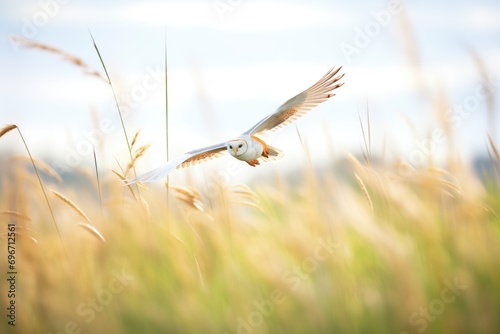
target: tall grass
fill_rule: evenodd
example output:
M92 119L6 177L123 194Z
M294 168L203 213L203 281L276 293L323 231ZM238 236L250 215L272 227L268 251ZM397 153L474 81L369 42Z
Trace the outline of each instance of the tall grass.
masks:
M17 125L13 124L9 124L4 126L0 131L0 138L10 132L16 129L22 141L25 148L34 171L39 185L43 195L43 199L44 199L51 216L58 238L63 249L67 260L69 261L59 227L54 214L54 211L50 202L47 195L46 191L36 164L23 135L20 129Z
M139 199L130 194L123 197L123 187L112 174L101 176L103 191L103 225L97 233L106 239L82 233L81 226L101 217L97 189L72 189L65 185L54 185L61 193L78 194L78 202L85 203L85 210L55 191L61 201L51 200L52 210L59 221L82 221L78 224L66 224L60 235L66 245L72 274L53 264L65 260L56 232L48 227L50 220L38 209L44 195L16 191L28 176L17 163L2 171L1 210L7 212L12 205L7 194L15 194L15 202L28 202L21 215L33 217L31 221L6 213L4 218L37 232L37 243L19 236L17 247L19 273L18 318L16 329L19 333L53 333L62 331L69 322L86 332L153 333L306 333L338 332L343 333L416 333L421 330L427 333L494 333L499 329L500 291L500 244L498 183L490 184L488 190L465 166L456 174L435 168L424 168L407 177L399 176L398 166L388 167L363 162L351 157L351 174L342 182L335 173L295 175L293 185L281 174L280 185L266 184L221 188L218 196L209 200L200 195L204 189L170 186L173 196L167 208L158 188L146 188ZM114 279L118 274L133 277L122 284ZM143 211L146 202L150 223L146 230ZM498 159L496 147L492 141L492 159Z
M293 175L278 174L275 181L220 187L214 196L207 198L203 186L191 187L168 185L169 200L165 203L164 188L144 187L139 197L130 186L126 192L120 181L146 151L130 144L130 160L112 172L95 174L95 180L80 188L61 183L50 184L53 192L45 192L35 164L35 175L16 159L0 172L0 210L4 222L14 222L18 225L17 256L18 276L17 319L16 328L9 327L4 319L0 323L0 332L37 333L79 332L84 333L474 333L498 333L500 329L500 204L498 176L482 182L468 167L468 163L452 158L445 168L437 168L432 161L418 169L392 161L377 161L372 155L373 132L368 117L366 126L360 120L365 159L348 156L341 164L348 167L315 172L310 164ZM491 136L488 143L492 164L500 162L497 146ZM65 244L71 272L55 264L66 261L61 241ZM39 181L43 191L28 192L26 187ZM57 220L64 227L59 231L49 227ZM39 203L46 203L52 211L48 216ZM6 296L3 292L0 299L2 309L6 309ZM4 262L6 248L0 249L0 261ZM6 238L3 227L0 245L5 245ZM0 137L15 128L5 127ZM102 221L97 230L93 221ZM305 152L308 145L301 139Z

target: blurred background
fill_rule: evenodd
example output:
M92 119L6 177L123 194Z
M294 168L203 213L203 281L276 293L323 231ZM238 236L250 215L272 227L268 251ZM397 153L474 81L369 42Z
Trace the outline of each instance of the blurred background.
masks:
M289 158L251 171L251 176L294 167L289 161L305 161L297 130L301 133L310 150L313 163L320 166L332 158L342 158L346 152L358 153L363 144L359 117L366 123L369 110L373 156L397 157L418 168L423 156L433 156L437 164L448 143L453 140L467 159L477 159L485 155L486 131L494 137L499 120L494 115L493 98L500 93L500 43L500 4L495 1L439 1L430 3L418 1L314 1L214 1L85 1L47 0L42 1L3 1L0 13L0 70L0 124L18 124L36 156L42 158L61 175L93 163L91 147L106 141L106 152L99 151L101 167L113 168L116 159L127 159L128 151L110 86L101 78L83 72L104 72L88 31L94 36L116 92L129 136L142 128L141 141L152 145L138 165L139 172L155 167L166 160L164 67L167 49L170 158L199 147L226 140L246 130L285 101L314 83L333 65L342 65L346 84L335 97L271 140L272 144L283 149ZM18 152L23 149L15 136L6 136L0 146L0 152ZM227 157L202 168L223 169L229 161ZM53 47L69 56L35 46L26 47L31 42ZM440 136L444 120L454 134ZM242 180L250 173L250 167L243 166ZM68 60L72 55L78 59L78 66ZM439 103L444 114L438 115L435 107Z
M500 333L500 165L498 104L500 86L499 1L272 1L241 0L153 1L3 0L0 11L0 269L15 258L16 296L9 296L12 282L0 280L0 309L16 303L16 333L401 333ZM267 141L286 152L285 159L253 168L229 156L172 174L169 182L124 187L117 181L158 166L167 159L167 114L169 158L200 147L224 141L243 132L283 103L321 78L332 65L343 66L345 85L336 91L337 95ZM12 242L6 226L16 230L15 252L5 246ZM29 157L15 126L5 124L17 124L34 158ZM0 332L15 332L5 319L0 322ZM129 153L117 104L132 148ZM92 36L112 83L110 87ZM165 63L168 75L168 114L165 81Z

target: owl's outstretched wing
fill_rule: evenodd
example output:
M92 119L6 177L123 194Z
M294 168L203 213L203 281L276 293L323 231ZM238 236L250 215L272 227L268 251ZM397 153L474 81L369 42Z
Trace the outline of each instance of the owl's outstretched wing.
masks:
M157 181L165 177L174 170L187 167L219 157L226 151L226 143L220 143L215 145L210 146L188 152L179 157L178 157L155 169L140 175L134 178L125 181L125 185L129 185L138 182L152 182Z
M342 67L332 67L321 79L309 88L285 102L272 114L264 118L250 129L243 134L254 135L267 130L278 130L288 125L309 112L318 105L336 94L331 92L343 85L340 81L345 74L338 74Z

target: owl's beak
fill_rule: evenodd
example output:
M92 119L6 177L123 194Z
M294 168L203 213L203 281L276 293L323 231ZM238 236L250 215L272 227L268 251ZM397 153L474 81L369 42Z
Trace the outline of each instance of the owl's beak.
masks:
M233 150L235 153L235 155L238 151L238 147L234 147Z

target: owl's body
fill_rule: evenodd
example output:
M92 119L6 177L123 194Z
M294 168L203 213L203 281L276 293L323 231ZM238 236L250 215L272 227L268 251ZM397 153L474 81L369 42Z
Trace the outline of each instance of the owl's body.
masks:
M247 162L251 166L259 165L259 161L269 161L276 160L284 156L282 152L264 142L258 135L266 131L274 131L280 129L306 114L318 105L335 95L332 91L344 85L338 82L344 75L337 75L341 68L332 67L321 79L312 86L301 93L293 97L281 105L277 110L260 121L247 131L234 139L214 145L191 151L166 163L165 165L127 181L126 184L131 184L137 182L147 182L156 181L164 177L177 168L183 168L221 156L226 151L236 159Z
M234 157L239 160L244 161L250 161L255 160L261 157L264 150L263 145L259 142L255 140L248 135L243 135L227 142L226 145L229 153Z
M246 162L250 165L254 167L259 164L259 158L269 158L269 148L271 148L271 156L278 158L282 156L280 151L269 146L261 139L257 137L248 135L241 135L239 137L229 141L226 144L227 149L230 154L237 159Z

